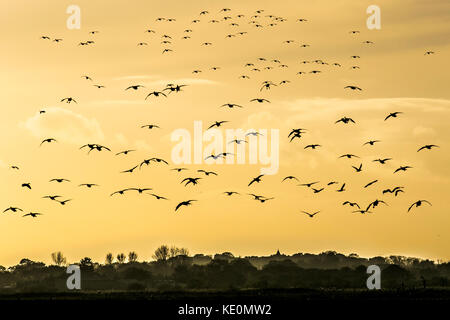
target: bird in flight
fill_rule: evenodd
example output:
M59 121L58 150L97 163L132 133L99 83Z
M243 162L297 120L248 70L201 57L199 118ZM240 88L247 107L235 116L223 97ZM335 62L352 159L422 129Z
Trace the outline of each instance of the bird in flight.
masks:
M343 183L340 189L336 190L337 192L341 192L345 191L345 183Z
M392 117L393 118L395 118L399 115L397 114L401 114L404 112L393 112L391 113L387 116L385 117L384 121L385 121Z
M364 143L363 146L368 144L372 146L376 143L381 141L379 140L371 140L369 141Z
M261 182L261 178L265 175L263 174L260 175L252 179L248 185L249 186L256 182L258 183Z
M215 121L212 125L207 128L210 129L215 127L219 127L224 123L230 122L228 121Z
M401 166L395 170L394 173L396 173L400 171L406 171L408 169L413 168L409 166Z
M62 102L66 101L66 103L70 104L72 102L78 103L77 102L74 98L70 97L65 97L67 98L63 98L60 102Z
M365 185L364 188L366 188L377 182L378 182L378 180L374 180L370 182Z
M121 173L133 173L133 171L139 166L137 165L127 170L121 171Z
M159 91L152 91L154 92L150 92L146 97L145 100L147 100L147 98L148 98L153 95L153 96L157 97L162 96L166 97L168 96L164 93Z
M216 172L210 171L206 171L202 169L196 171L199 172L203 173L207 176L212 175L210 174L215 175L217 176L218 175Z
M15 212L20 211L24 211L20 208L16 207L9 207L7 208L2 212L5 213L8 211L11 211L15 213Z
M361 88L357 86L350 85L345 87L344 88L344 89L348 88L352 90L357 90L362 91L362 90Z
M48 195L41 198L44 198L49 199L53 201L56 201L58 197L59 198L62 196L56 195Z
M57 142L57 140L53 138L46 138L48 139L44 139L40 144L41 147L42 145L42 144L46 143Z
M133 85L128 87L124 90L134 89L132 90L138 90L140 88L146 88L142 85Z
M147 128L151 130L151 129L156 128L161 128L157 125L153 124L147 124L149 125L144 125L140 127L143 128Z
M356 208L357 206L359 210L360 208L360 206L355 202L345 201L344 203L343 201L343 206L347 205L347 204L351 206L352 207L356 206Z
M175 209L176 212L181 206L188 206L192 205L192 203L193 201L197 201L198 200L186 200L188 201L183 201L178 204Z
M168 200L168 199L162 196L161 196L151 193L150 195L154 197L158 200Z
M192 185L196 185L198 184L198 180L202 179L199 177L195 178L191 178L189 177L184 179L180 182L182 183L186 181L187 181L185 185L186 186L190 183L192 183Z
M342 155L338 158L343 158L345 157L349 159L351 159L353 157L359 158L358 156L351 154L345 154L343 155Z
M34 218L35 218L39 215L43 215L40 213L30 212L30 213L23 215L23 217L30 216Z
M253 98L255 99L251 99L250 102L251 102L255 101L259 103L263 103L265 102L270 103L270 101L266 99L262 98Z
M385 158L383 159L376 159L372 161L375 162L379 162L381 164L385 164L387 160L388 161L393 159L391 158Z
M68 199L66 200L61 201L55 200L58 201L61 205L65 206L63 205L66 205L67 202L72 201L72 199Z
M295 179L293 180L299 181L298 178L297 178L294 176L285 176L287 177L283 178L282 182L284 182L286 180L290 180Z
M304 211L301 212L304 213L310 217L311 218L312 218L317 214L321 211L319 211L315 212L311 214L311 213Z
M228 196L232 196L234 194L240 194L240 193L233 191L226 191L222 193L225 194Z
M369 204L366 210L367 212L370 208L371 206L374 210L380 203L387 205L387 203L385 201L376 199L377 200L375 200Z
M421 147L416 151L418 152L425 149L430 150L434 147L440 147L436 145L425 145Z
M430 206L432 205L429 201L425 200L419 200L415 202L408 208L408 212L415 206L416 208L421 206L424 203L426 203L430 205Z
M355 123L355 121L351 118L346 117L342 117L342 118L336 121L335 124L339 123L340 122L345 123L343 124L348 124L350 122Z
M243 108L242 106L237 104L231 103L227 103L220 106L221 107L226 107L230 108L230 109L235 107L242 108Z
M56 182L60 183L65 182L70 182L70 180L63 178L55 178L53 179L52 179L48 182Z
M92 183L83 183L85 184L80 184L79 187L86 186L88 188L92 188L94 186L98 186L98 184Z
M135 151L137 150L133 150L127 149L129 150L126 150L116 153L116 156L123 154L126 155L131 152Z
M27 188L31 190L32 188L31 187L31 183L24 183L20 186L26 188Z
M298 186L305 186L309 188L313 185L319 183L319 181L315 181L315 182L306 183L302 184L298 184Z
M361 172L362 170L362 162L359 166L359 167L352 166L352 168L354 168L356 172Z

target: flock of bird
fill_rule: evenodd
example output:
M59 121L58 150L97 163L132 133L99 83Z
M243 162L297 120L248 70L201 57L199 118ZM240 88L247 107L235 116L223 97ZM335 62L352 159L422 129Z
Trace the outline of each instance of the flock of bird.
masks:
M264 10L258 10L251 16L249 21L245 21L246 16L241 14L234 15L232 10L224 7L219 13L223 17L215 19L209 19L207 23L227 23L232 28L238 28L243 24L256 28L271 28L289 20L275 15L266 14ZM280 183L291 181L297 182L299 187L306 187L316 194L336 185L335 192L345 192L346 182L329 181L324 186L318 186L320 181L305 182L301 183L297 177L290 175L281 179ZM169 170L181 173L190 169L182 167L171 167L167 160L157 157L150 157L121 172L125 174L132 173L152 164L167 166ZM171 95L179 93L187 89L188 85L171 83L158 90L153 89L145 95L145 99L167 98ZM111 192L109 197L122 196L130 192L135 192L139 194L147 194L158 200L170 201L167 197L154 193L153 189L148 187L132 187ZM366 206L350 201L345 201L341 205L352 207L354 213L371 213L379 204L388 205L384 200L376 199ZM196 172L204 176L194 175L180 178L180 183L186 187L197 186L204 177L220 175L216 172L201 169ZM249 179L247 195L254 200L264 203L275 198L256 194L251 192L252 186L263 183L265 175L262 174ZM78 149L87 151L88 156L92 152L112 152L111 148L97 143L86 143ZM309 131L305 128L292 128L286 139L291 143L296 143ZM173 40L171 36L161 32L162 55L169 54L174 51L171 47ZM259 92L268 91L275 87L290 84L291 80L283 80L279 82L265 81L260 84ZM41 198L56 202L63 206L74 200L55 194L42 196ZM384 121L401 121L404 112L398 111L392 111L384 116ZM308 61L302 61L301 64L320 65L329 65L338 68L343 66L339 63L331 63L318 59ZM383 195L389 193L396 197L405 192L403 185L384 189ZM176 202L173 210L177 211L184 207L190 206L199 200L189 199ZM357 125L357 121L349 117L345 116L335 121L334 125ZM420 199L415 201L407 208L408 212L425 204L432 205L427 199ZM243 65L245 70L249 72L262 72L253 62L248 62ZM300 48L307 48L310 44L298 43L294 40L289 39L284 41L280 45L296 45ZM40 142L40 147L44 148L46 144L58 143L57 137L47 137ZM123 89L127 91L145 90L146 86L139 84L132 84ZM251 34L250 30L223 35L226 39ZM418 147L417 152L424 152L439 147L433 143ZM205 158L215 160L234 155L226 152L216 155L212 154ZM272 103L267 98L256 97L247 100L251 103ZM163 23L170 23L177 20L173 18L164 18L160 17L155 20L163 29ZM187 27L181 40L189 41L194 30ZM113 153L116 156L125 156L138 150L128 149ZM244 106L228 102L219 106L223 108L244 108ZM340 155L338 159L359 159L358 155L348 153ZM401 165L392 174L398 174L413 168L408 165ZM358 85L352 84L343 87L342 90L363 91ZM221 127L229 121L220 120L211 124L208 129ZM51 183L71 183L69 179L58 177L50 180ZM228 197L242 195L239 191L226 190L222 194ZM79 102L73 97L64 97L59 102L70 104ZM23 212L22 208L15 206L10 206L2 212ZM384 165L393 158L375 158L371 161ZM141 125L142 129L153 130L162 128L156 124ZM82 183L77 186L89 189L100 186L95 183ZM45 41L63 42L62 38L52 38L46 35L40 38ZM376 139L364 142L363 146L371 147L382 141ZM78 42L79 46L95 45L95 40L86 40ZM276 58L270 61L276 64L280 69L289 67ZM43 214L39 212L31 211L22 216L35 218ZM352 167L357 174L364 170L363 162ZM308 144L303 148L314 150L323 147L319 144ZM321 211L312 212L300 211L312 219ZM101 37L101 32L96 30L88 32L90 36ZM236 139L229 142L236 144L247 143L246 139ZM33 185L29 182L24 182L21 187L31 190ZM361 32L355 29L348 32L352 38L356 36ZM92 83L94 81L90 75L80 75L85 80ZM371 180L362 188L369 188L379 180ZM364 45L376 45L371 40L359 41ZM200 11L199 17L211 15L209 11ZM252 78L246 74L242 74L237 78L248 80ZM190 24L195 24L205 21L195 17ZM308 19L298 18L295 22L302 23L309 23ZM245 134L247 136L257 136L262 134L256 131ZM144 33L157 34L154 29L145 29ZM149 46L148 42L137 42L137 46ZM10 165L11 170L20 170L19 165ZM202 42L200 46L212 46L212 42ZM104 89L105 85L97 84L91 84L99 89ZM314 69L309 74L318 74L323 71ZM39 110L40 116L45 117L46 110ZM257 61L264 62L271 60L260 57ZM351 55L351 59L360 59L360 55ZM433 55L434 51L427 51L424 55ZM203 71L196 69L191 73L198 74ZM267 65L263 70L268 70L275 67ZM351 69L359 69L358 65L352 65ZM308 72L298 71L298 75L303 75ZM221 67L211 67L215 71Z

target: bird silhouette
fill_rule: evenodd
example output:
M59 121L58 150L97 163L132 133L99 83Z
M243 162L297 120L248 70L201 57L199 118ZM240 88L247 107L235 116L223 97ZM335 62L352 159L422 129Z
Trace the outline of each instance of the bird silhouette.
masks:
M188 206L192 205L192 203L193 201L197 201L198 200L186 200L188 201L183 201L178 204L175 209L176 212L181 206Z
M310 217L311 218L312 218L321 211L317 211L313 213L305 212L307 211L302 211L302 213L304 213Z
M419 148L417 151L418 152L425 149L430 150L434 147L439 147L439 146L431 144L432 145L425 145Z
M28 213L24 215L23 216L23 217L30 216L34 218L35 218L40 215L44 215L41 213L33 212L29 212L31 213Z
M53 138L46 138L48 139L44 139L40 144L41 147L42 145L42 144L46 143L57 142L57 140Z
M249 186L256 182L257 183L261 182L261 178L265 175L263 174L260 175L252 179L248 185Z
M415 206L416 208L421 206L424 203L426 203L430 205L430 206L432 205L429 201L425 200L419 200L415 202L408 208L408 212Z
M393 118L397 118L398 114L402 114L404 112L391 112L393 113L389 113L389 115L385 117L384 121L385 121L392 117Z

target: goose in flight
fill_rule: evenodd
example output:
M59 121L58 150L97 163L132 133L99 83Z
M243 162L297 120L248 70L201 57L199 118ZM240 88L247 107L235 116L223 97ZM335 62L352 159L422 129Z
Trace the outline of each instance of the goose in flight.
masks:
M178 92L182 91L181 87L182 88L184 87L188 85L178 85L168 84L164 90L163 88L163 91L168 90L169 90L169 94L173 92Z
M121 173L133 173L133 171L139 166L137 165L127 170L121 171Z
M51 182L56 182L60 183L65 182L70 182L70 180L63 178L55 178L48 181Z
M122 154L127 155L128 155L128 153L136 151L136 150L127 149L127 150L122 151L115 154L117 156Z
M368 144L372 146L376 143L381 141L379 140L371 140L369 141L364 143L363 146Z
M354 213L359 213L363 214L368 213L372 213L372 212L367 210L363 210L359 209L361 210L351 211Z
M230 121L215 121L212 125L207 128L210 129L215 127L219 128L223 123L226 123Z
M46 138L48 139L44 139L40 144L41 147L42 145L42 144L46 143L57 142L57 140L53 138Z
M149 125L144 125L140 127L143 128L147 128L151 130L151 129L156 128L161 128L157 125L153 124L147 124Z
M269 200L276 199L274 197L268 198L264 198L266 197L258 199L261 203L264 203Z
M30 212L30 213L23 215L23 217L30 216L34 218L35 218L39 215L44 215L41 213Z
M21 169L17 166L15 165L10 166L11 169L15 170L19 170Z
M394 173L396 173L400 171L406 171L408 169L413 168L409 166L401 166L395 170Z
M350 85L345 87L344 88L344 89L348 88L352 90L357 90L362 91L362 90L361 88L357 86Z
M325 189L323 188L318 189L312 188L310 189L312 189L314 193L319 193Z
M232 196L234 194L240 194L240 193L233 191L226 191L222 193L225 194L228 196Z
M99 89L104 88L106 87L104 85L100 85L94 84L92 85Z
M181 172L183 170L189 170L186 168L172 168L174 169L170 169L178 172Z
M162 196L161 196L151 193L152 194L148 194L154 197L158 200L168 200L168 199Z
M231 141L227 144L237 143L236 144L240 145L242 143L248 143L247 141L238 139L235 139Z
M385 117L384 121L385 121L392 117L393 118L395 118L399 115L397 114L401 114L404 112L391 112L393 113L389 113L389 115Z
M140 194L141 194L145 191L149 191L153 189L151 188L128 188L123 191L136 191Z
M335 124L339 123L340 122L345 123L343 124L348 124L350 122L355 123L355 122L352 118L346 117L342 117L342 118L336 121Z
M160 91L152 91L154 92L150 92L146 97L145 100L148 100L146 99L153 95L156 97L162 96L166 97L168 96L164 93Z
M360 207L356 202L344 201L342 205L344 206L348 204L349 205L352 207L356 206L359 210L360 208Z
M424 203L426 203L430 205L430 206L432 205L429 201L425 200L419 200L415 202L409 207L408 212L415 206L416 208L421 206Z
M90 76L84 75L82 77L83 79L93 81L93 80Z
M362 162L359 166L359 167L352 166L352 168L354 168L356 172L361 172L362 170Z
M319 211L315 212L311 214L311 213L304 211L301 212L304 213L310 217L311 218L312 218L317 214L321 211Z
M254 198L252 199L256 200L260 200L266 198L264 196L252 194L247 194L253 196Z
M249 132L244 135L246 136L250 136L248 135L257 136L262 136L264 135L260 133L255 131L251 131L253 132Z
M57 195L48 195L41 198L47 199L51 199L49 200L55 201L58 199L56 198L61 198L61 196Z
M66 205L67 202L72 201L72 199L68 199L66 200L61 201L55 200L58 201L61 205L65 206L63 205Z
M298 178L297 178L294 176L285 176L287 177L283 178L282 182L284 182L286 180L293 180L291 179L298 181L299 181Z
M2 212L5 213L9 211L11 211L15 213L15 212L20 211L24 211L20 208L16 207L9 207L7 208Z
M345 154L343 155L342 155L338 158L343 158L345 157L349 159L351 159L353 157L359 158L360 157L352 154Z
M203 173L207 176L211 175L210 174L218 176L216 175L219 175L215 172L211 171L206 171L202 169L196 171L199 172Z
M305 186L309 188L313 185L318 183L320 182L316 181L314 182L299 184L297 185L299 186Z
M60 102L62 102L66 101L66 103L70 104L72 102L77 103L77 102L74 98L70 97L65 97L67 98L63 98Z
M202 179L199 177L195 178L191 178L189 177L184 179L180 182L182 183L186 181L187 181L185 185L183 186L187 186L190 183L192 183L192 185L196 185L198 184L198 180Z
M309 144L311 145L307 145L303 148L305 149L310 148L314 150L318 147L322 147L321 146L320 144Z
M220 106L221 107L226 107L230 108L230 109L235 107L242 108L243 108L242 106L237 104L231 103L227 103Z
M31 190L32 188L31 187L31 183L24 183L20 186L26 188L27 188Z
M116 194L118 194L123 195L125 192L131 190L129 189L125 189L117 191L116 191L109 195L112 196Z
M365 185L364 188L366 188L377 182L378 182L378 180L374 180L370 182Z
M130 89L137 90L140 88L146 88L142 85L134 85L127 87L125 90L125 91Z
M423 54L426 55L430 55L436 53L433 51L427 51Z
M340 189L336 190L338 192L344 192L345 190L345 183L343 183Z
M251 102L255 101L259 103L263 103L265 102L270 103L270 101L266 99L262 98L253 98L255 99L251 99L250 102Z
M376 199L377 200L375 200L369 204L366 210L367 212L370 208L371 206L374 210L380 203L387 205L387 203L385 201Z
M381 164L385 164L387 160L388 161L393 159L391 158L385 158L383 159L376 159L372 161L375 162L379 162Z
M263 174L260 175L252 179L248 185L249 186L256 182L258 183L261 182L261 178L265 175Z
M178 204L175 209L176 212L181 206L188 206L192 205L192 203L193 201L197 201L198 200L186 200L188 201L183 201Z
M83 183L85 184L80 184L79 187L87 186L85 187L90 188L91 188L95 186L98 186L98 184L92 183Z
M272 87L270 86L277 86L277 85L271 82L267 81L266 82L265 81L260 89L261 92L264 89L268 90Z
M416 151L418 152L425 149L430 150L434 147L440 147L436 145L425 145L421 147Z
M159 158L154 157L149 160L152 161L159 163L163 163L167 165L168 165L168 162L166 160Z
M382 191L383 194L388 193L395 193L397 191L402 189L403 188L405 187L399 186L396 187L392 189L389 189L389 188Z
M211 158L215 160L217 160L219 158L223 157L223 153L222 155L221 153L216 155L212 154L210 155L205 158L205 160L209 160L207 159Z

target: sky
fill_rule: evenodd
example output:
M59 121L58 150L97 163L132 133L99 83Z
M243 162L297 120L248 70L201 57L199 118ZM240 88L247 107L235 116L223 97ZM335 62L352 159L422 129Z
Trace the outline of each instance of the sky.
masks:
M61 250L70 263L87 256L102 263L107 253L137 251L140 260L150 260L154 250L163 243L188 248L191 254L231 251L235 256L268 255L279 250L284 253L335 251L370 256L402 255L445 260L450 259L449 206L450 177L448 144L450 133L449 51L450 5L447 1L361 1L193 1L185 2L149 1L62 1L1 1L0 22L3 46L0 52L0 98L3 114L0 118L0 209L17 206L24 211L0 213L0 265L10 266L25 258L50 263L50 253ZM194 132L194 122L201 121L204 131L216 121L229 121L213 132L225 133L226 129L258 130L272 133L263 137L278 147L279 164L277 173L263 176L261 183L248 184L267 164L258 163L228 164L178 164L173 162L173 132ZM368 29L366 7L379 5L381 29ZM366 214L353 213L354 208L341 205L345 201L357 202L363 209L375 199L386 201ZM163 90L168 83L187 85L179 92L145 99L149 92ZM112 192L131 187L146 188L170 200L158 200L149 194L133 192L111 196ZM69 5L80 7L80 29L68 29ZM130 173L121 173L152 157L162 158L170 164L154 162ZM88 143L102 144L113 150L98 152L79 148ZM301 138L290 142L288 135L293 128L307 128ZM41 197L61 194L61 199L73 199L65 205ZM185 177L202 177L197 186L180 184ZM405 187L397 197L381 191L397 186ZM428 204L406 211L416 200L428 200ZM191 199L199 200L176 211L177 203ZM275 198L261 203L247 193ZM314 182L321 192L296 184ZM440 147L418 152L419 147L432 143ZM334 123L344 116L352 118L356 123ZM372 161L379 158L393 158L384 165ZM405 172L392 173L400 166L412 166ZM78 185L91 182L100 185L89 189ZM37 218L21 216L30 212L43 213ZM198 173L199 169L217 172L217 176ZM73 97L78 103L60 102L64 97ZM249 102L255 98L266 98L270 103ZM303 148L310 143L322 145L314 150ZM136 149L127 155L114 155L125 149ZM320 212L312 219L301 211ZM219 107L232 102L244 108ZM398 111L402 113L385 121L387 114ZM58 142L39 144L46 138L55 138ZM264 80L277 85L261 89ZM156 124L161 128L143 129L145 124ZM360 158L338 158L347 152ZM49 182L55 178L67 178L70 182ZM224 191L235 191L241 194L227 197ZM131 85L145 86L136 90L124 90ZM349 85L359 86L362 90L343 89ZM381 140L372 146L363 144L370 140ZM31 183L32 189L21 188L21 183ZM187 167L185 172L172 171L176 167ZM351 168L362 163L362 173ZM300 181L282 179L292 174ZM88 40L95 42L86 46L77 45ZM368 188L363 187L372 180L379 180ZM204 142L204 156L211 154ZM344 182L346 191L336 192ZM249 143L242 143L248 154ZM92 81L81 78L88 74ZM162 53L166 47L174 51Z

